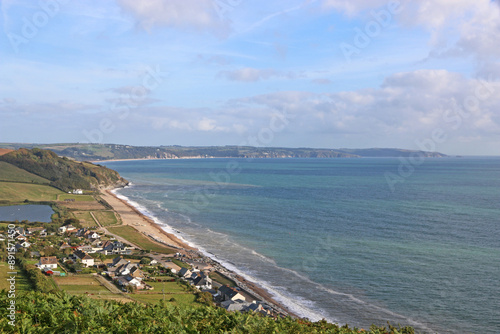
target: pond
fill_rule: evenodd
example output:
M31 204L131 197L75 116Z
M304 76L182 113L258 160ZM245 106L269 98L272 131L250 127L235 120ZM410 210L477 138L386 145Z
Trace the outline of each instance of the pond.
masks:
M51 216L54 212L50 206L46 205L16 205L14 206L0 206L0 221L21 221L26 220L32 222L51 222Z

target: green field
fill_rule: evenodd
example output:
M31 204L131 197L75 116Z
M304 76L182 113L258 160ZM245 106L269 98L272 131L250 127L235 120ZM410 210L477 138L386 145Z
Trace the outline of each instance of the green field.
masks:
M157 303L165 298L165 300L167 303L171 298L175 298L175 302L170 302L176 305L191 305L195 304L196 296L190 293L178 294L165 294L165 297L163 295L161 291L157 292L150 292L144 293L140 292L129 295L129 297L142 302L149 303L153 303L153 304Z
M103 286L101 285L63 285L59 284L60 289L68 293L73 295L86 294L90 294L109 295L114 294L111 292Z
M175 250L152 241L131 226L116 226L106 228L112 233L122 237L146 250L153 252L161 253L166 254L171 254L176 252Z
M0 182L0 200L6 200L12 202L21 202L27 199L31 201L54 201L57 199L57 195L63 194L63 192L55 188L45 185L40 185L23 183L5 182Z
M112 211L94 211L93 213L99 222L102 226L107 226L114 225L118 224L118 220L114 212Z
M12 165L6 162L0 161L0 180L6 181L19 182L32 183L45 184L49 184L50 181L46 179L31 173Z
M157 293L161 293L163 289L165 289L165 293L176 294L181 293L185 293L186 291L186 287L176 282L147 282L147 284L151 286L155 289L150 291Z
M209 277L213 279L215 281L223 285L228 285L234 287L236 286L235 282L227 278L216 272L211 272L209 275Z
M109 291L106 287L102 286L94 277L82 276L68 276L66 277L53 277L54 281L56 282L60 289L65 291L70 294L76 295L81 294L92 294L109 295L114 293Z
M58 199L59 201L63 201L67 199L71 199L78 202L82 201L87 202L95 201L94 197L90 195L85 195L67 194L61 194Z
M75 211L71 213L75 216L75 218L79 220L82 225L82 227L89 228L98 227L98 226L92 217L90 213L90 211Z
M191 265L188 264L177 259L173 258L172 257L172 262L182 268L191 269Z

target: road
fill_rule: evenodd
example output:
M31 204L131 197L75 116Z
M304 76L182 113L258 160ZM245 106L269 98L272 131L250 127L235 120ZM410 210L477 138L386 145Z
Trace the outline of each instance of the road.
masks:
M117 235L110 232L103 226L100 223L93 213L94 212L90 212L90 214L99 227L104 233L112 236L117 240L123 243L128 244L140 250L142 249L141 247L135 244L134 244L127 240Z

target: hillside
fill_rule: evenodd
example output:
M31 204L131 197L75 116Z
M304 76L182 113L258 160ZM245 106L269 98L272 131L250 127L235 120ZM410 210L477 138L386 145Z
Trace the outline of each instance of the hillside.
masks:
M0 181L21 182L27 183L44 184L48 184L51 182L44 178L34 174L28 172L4 161L0 161Z
M128 182L122 178L117 172L102 166L98 166L88 163L75 162L66 158L61 158L55 153L51 151L35 148L31 149L21 149L10 152L0 156L0 162L2 162L0 176L2 175L10 181L28 182L35 183L44 184L48 183L52 186L66 192L74 189L91 190L95 190L99 188L108 188L126 185Z
M10 152L14 150L11 149L8 149L0 148L0 156Z
M167 159L190 158L348 158L371 157L409 157L412 153L428 157L443 157L447 155L436 152L427 152L394 148L346 149L289 148L269 147L234 146L191 147L175 146L161 146L157 147L151 146L146 147L110 144L53 144L47 145L27 144L0 144L0 147L12 148L27 147L38 147L52 150L59 155L82 161L92 161L126 159Z

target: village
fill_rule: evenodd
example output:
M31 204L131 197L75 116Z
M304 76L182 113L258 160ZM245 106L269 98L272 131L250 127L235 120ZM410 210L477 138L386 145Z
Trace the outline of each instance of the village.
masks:
M40 226L28 227L17 226L12 234L0 234L0 242L13 239L18 256L28 259L34 265L46 276L64 290L67 282L72 278L74 282L87 282L90 276L93 280L91 284L99 284L115 294L120 294L120 298L112 298L124 301L128 299L143 302L157 302L168 298L172 301L182 296L171 297L165 285L172 287L173 283L197 297L193 301L219 306L229 311L248 312L256 312L264 316L277 317L284 317L287 313L272 303L261 300L250 288L240 281L218 263L196 251L181 249L174 253L166 254L142 250L137 247L118 240L114 236L105 234L102 230L73 226L79 225L77 219L68 219L67 223L55 229L53 225L49 227ZM96 298L104 297L100 289ZM82 285L80 292L89 288ZM79 290L73 287L68 290Z

